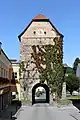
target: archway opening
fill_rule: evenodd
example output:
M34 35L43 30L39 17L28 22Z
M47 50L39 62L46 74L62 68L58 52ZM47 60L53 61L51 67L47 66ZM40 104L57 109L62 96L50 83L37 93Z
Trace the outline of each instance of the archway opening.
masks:
M38 87L37 89L36 87L35 94L35 100L36 102L41 101L42 102L46 101L46 90L42 87Z
M33 86L32 91L32 105L36 103L49 103L49 87L45 84L37 83L37 84Z

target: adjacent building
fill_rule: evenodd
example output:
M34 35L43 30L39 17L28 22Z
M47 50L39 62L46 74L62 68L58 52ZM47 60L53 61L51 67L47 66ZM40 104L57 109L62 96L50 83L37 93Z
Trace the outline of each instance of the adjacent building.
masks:
M20 88L19 75L19 70L20 66L19 68L19 62L16 61L18 60L12 59L11 61L13 70L12 75L12 80L13 80L12 84L16 85L16 88L12 89L13 93L12 91L12 95L16 96L14 97L20 100Z
M3 50L4 49L0 49L0 110L2 110L6 107L7 107L9 103L10 105L11 99L11 88L10 88L12 76L12 66L11 62Z
M4 110L11 102L11 101L14 95L15 97L16 98L20 100L20 91L19 76L19 62L16 62L18 61L13 59L11 60L9 59L6 54L1 47L0 45L0 111Z

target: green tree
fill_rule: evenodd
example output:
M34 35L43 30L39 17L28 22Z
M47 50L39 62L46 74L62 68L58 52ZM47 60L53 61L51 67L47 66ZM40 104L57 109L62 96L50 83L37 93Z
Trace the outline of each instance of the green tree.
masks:
M70 75L74 74L74 72L73 68L69 67L67 67L66 72L66 74Z
M72 93L74 90L78 90L79 88L79 81L78 77L77 77L73 74L71 75L67 75L69 76L65 77L67 90L72 94Z
M78 63L80 63L80 59L77 57L74 62L73 65L73 69L75 74L76 74L76 70L77 70Z

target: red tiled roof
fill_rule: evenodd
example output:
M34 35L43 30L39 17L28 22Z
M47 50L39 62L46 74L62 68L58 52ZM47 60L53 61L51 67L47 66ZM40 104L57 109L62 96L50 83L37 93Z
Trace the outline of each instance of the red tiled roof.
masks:
M38 20L42 19L40 20L47 19L45 20L49 19L47 18L43 15L41 14L39 14L33 18L33 20L37 20L40 19Z

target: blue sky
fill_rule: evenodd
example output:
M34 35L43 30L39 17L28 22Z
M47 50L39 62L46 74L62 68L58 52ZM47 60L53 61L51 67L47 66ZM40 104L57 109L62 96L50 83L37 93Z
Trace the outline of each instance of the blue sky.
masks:
M66 63L70 66L72 66L75 59L75 58L80 56L80 18L80 0L0 0L0 40L2 43L2 47L7 55L10 59L15 58L19 60L20 46L19 46L20 44L17 36L21 33L31 20L31 19L39 13L41 13L48 17L52 22L64 36L64 63Z

